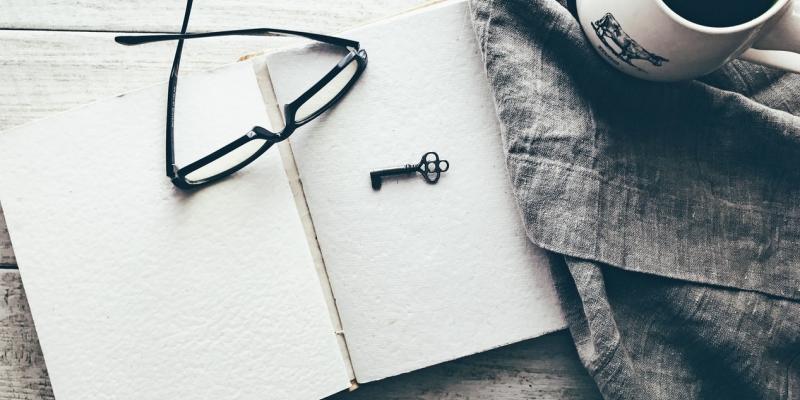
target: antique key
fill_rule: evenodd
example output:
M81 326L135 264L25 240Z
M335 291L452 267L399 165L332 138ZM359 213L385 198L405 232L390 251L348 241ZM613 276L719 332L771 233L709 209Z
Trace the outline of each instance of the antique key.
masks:
M440 160L437 152L429 152L424 154L418 164L406 164L405 166L380 170L370 172L371 185L374 190L380 190L383 177L395 175L402 175L420 173L427 183L434 184L439 180L441 173L449 170L449 162L446 160Z

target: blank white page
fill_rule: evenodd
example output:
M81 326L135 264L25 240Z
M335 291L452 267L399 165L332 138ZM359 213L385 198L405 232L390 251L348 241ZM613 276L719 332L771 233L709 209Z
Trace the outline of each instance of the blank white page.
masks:
M360 81L341 103L309 125L299 128L291 139L302 182L336 299L357 380L364 383L554 331L565 326L552 286L546 253L528 243L511 190L503 157L500 130L465 2L439 5L343 34L359 41L369 54L369 65ZM316 46L277 53L268 59L271 77L280 103L288 103L335 64L339 55ZM436 151L452 165L436 185L426 184L420 176L387 180L380 191L372 190L368 173L374 169L417 162L426 151Z
M165 84L94 104L0 134L0 195L20 270L56 398L62 400L96 398L121 399L210 399L319 398L350 386L293 199L278 154L273 150L237 175L218 184L189 194L172 187L164 171ZM192 158L248 131L254 125L267 123L263 103L250 63L239 63L208 74L180 77L176 115L177 153L184 166Z

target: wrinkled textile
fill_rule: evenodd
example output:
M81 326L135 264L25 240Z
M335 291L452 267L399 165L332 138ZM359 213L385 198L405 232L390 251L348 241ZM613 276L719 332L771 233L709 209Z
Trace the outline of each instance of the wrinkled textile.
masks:
M554 267L559 292L580 357L607 398L800 398L799 369L800 278L800 77L736 60L701 80L668 84L641 81L618 72L596 55L567 5L555 0L470 0L473 22L500 120L509 173L529 238L538 245L563 256L564 262Z
M800 305L796 302L759 293L694 283L633 272L567 256L564 264L557 264L554 275L570 329L581 359L603 395L611 399L800 399Z

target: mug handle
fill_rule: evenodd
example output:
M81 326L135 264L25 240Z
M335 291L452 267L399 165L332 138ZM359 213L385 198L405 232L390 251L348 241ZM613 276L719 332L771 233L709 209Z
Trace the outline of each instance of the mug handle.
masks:
M738 58L748 61L793 72L800 73L800 1L795 0L787 8L784 13L775 24L759 37L752 47L743 53Z

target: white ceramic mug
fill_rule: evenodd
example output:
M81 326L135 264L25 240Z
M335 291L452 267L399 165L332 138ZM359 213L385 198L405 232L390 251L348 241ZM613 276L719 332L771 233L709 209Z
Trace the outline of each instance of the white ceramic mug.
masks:
M728 27L708 27L691 22L672 11L662 0L576 0L576 6L579 20L585 33L598 53L608 62L621 71L640 78L658 81L674 81L695 78L711 72L734 58L738 58L790 71L800 74L800 0L779 0L763 14L745 23Z

